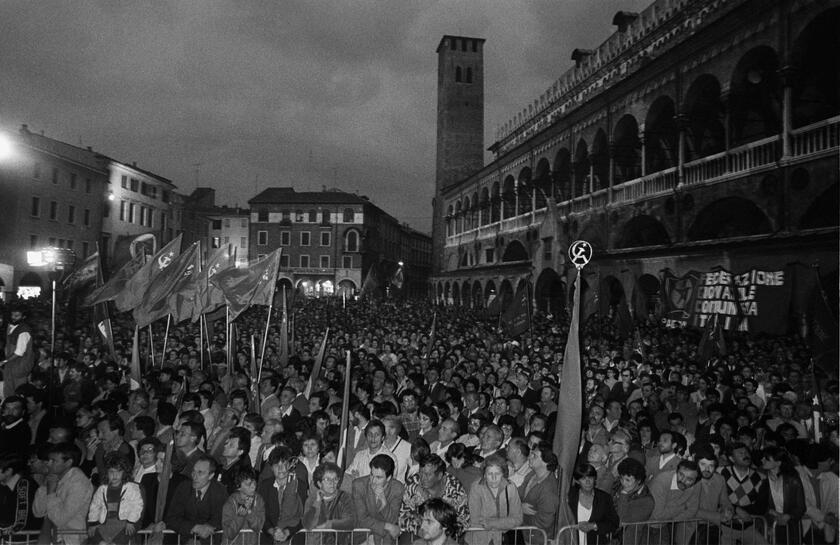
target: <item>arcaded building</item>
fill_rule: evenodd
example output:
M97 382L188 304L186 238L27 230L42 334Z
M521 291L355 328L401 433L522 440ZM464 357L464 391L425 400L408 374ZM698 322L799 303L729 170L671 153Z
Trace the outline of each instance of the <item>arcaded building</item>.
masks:
M640 13L614 13L615 31L597 49L568 52L576 66L557 77L547 73L547 90L501 126L493 143L483 143L483 39L444 35L438 48L438 154L433 236L435 258L432 285L436 299L446 304L483 306L495 296L508 300L520 285L529 284L536 309L561 312L568 305L574 274L566 256L570 242L583 238L593 245L596 257L584 273L584 300L603 313L625 303L637 317L662 317L675 310L702 312L769 313L771 305L750 306L748 299L784 286L787 293L810 289L818 277L836 309L838 277L838 179L840 148L840 3L836 0L779 2L767 0L658 0ZM481 160L485 147L495 156L488 165ZM731 328L749 329L734 317ZM684 302L677 290L691 291ZM708 293L695 288L709 283ZM712 290L712 277L722 284Z

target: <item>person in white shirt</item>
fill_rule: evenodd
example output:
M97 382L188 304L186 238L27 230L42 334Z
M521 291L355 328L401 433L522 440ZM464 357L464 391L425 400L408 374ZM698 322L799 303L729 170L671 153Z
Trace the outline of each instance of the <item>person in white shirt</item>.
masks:
M530 449L525 439L518 437L513 437L510 441L506 448L506 452L509 468L509 475L508 480L518 487L522 485L525 479L532 471L528 461L530 453Z
M401 429L401 425L399 417L395 415L388 415L383 418L383 422L385 429L384 447L391 453L396 465L394 476L400 483L405 483L405 476L408 469L411 464L411 443L399 436Z
M367 441L367 447L357 452L344 477L342 489L346 491L351 491L352 481L357 478L366 476L370 474L370 460L375 456L379 454L385 454L394 459L393 455L384 445L383 441L385 437L385 426L380 420L371 420L368 424L365 430L365 437Z

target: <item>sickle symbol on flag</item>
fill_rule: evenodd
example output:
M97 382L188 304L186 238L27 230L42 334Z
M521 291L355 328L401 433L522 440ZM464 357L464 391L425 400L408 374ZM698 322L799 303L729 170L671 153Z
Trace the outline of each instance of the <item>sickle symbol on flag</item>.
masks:
M593 252L591 245L587 241L581 240L573 242L569 249L569 255L570 259L577 269L580 270L591 260Z

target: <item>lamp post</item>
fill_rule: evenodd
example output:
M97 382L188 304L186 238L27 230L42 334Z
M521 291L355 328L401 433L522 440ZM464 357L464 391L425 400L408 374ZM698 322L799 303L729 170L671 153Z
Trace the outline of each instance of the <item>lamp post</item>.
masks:
M64 270L71 268L75 261L75 254L72 250L61 248L47 247L32 251L27 251L27 262L30 267L43 267L48 271L51 284L51 365L54 365L55 343L56 305L56 282L61 276Z

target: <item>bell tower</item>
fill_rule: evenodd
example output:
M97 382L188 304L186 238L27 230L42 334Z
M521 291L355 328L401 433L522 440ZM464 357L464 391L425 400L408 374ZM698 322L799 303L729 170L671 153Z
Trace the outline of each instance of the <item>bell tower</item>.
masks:
M444 35L438 46L438 77L436 173L433 226L433 270L436 274L442 270L443 246L445 242L445 208L440 196L443 189L469 176L483 167L484 104L483 53L484 39Z

